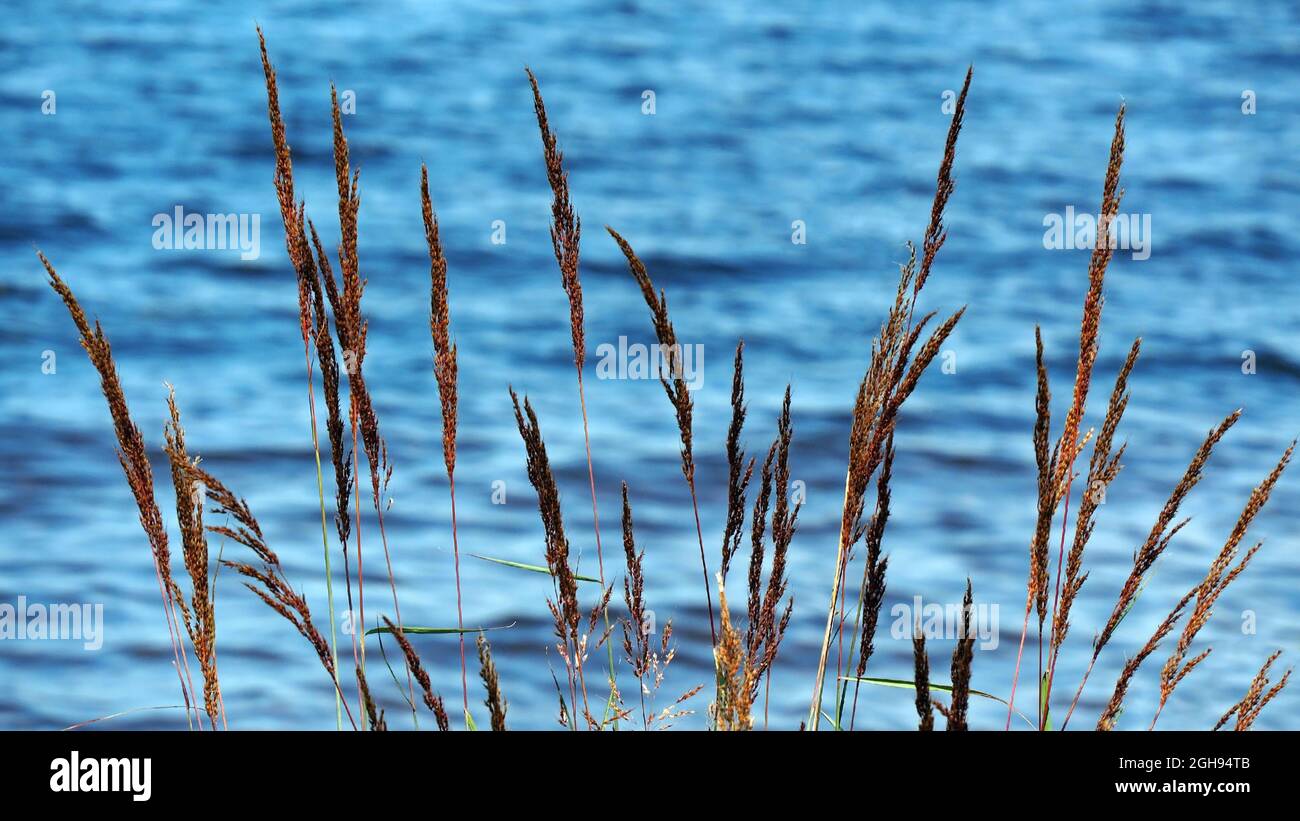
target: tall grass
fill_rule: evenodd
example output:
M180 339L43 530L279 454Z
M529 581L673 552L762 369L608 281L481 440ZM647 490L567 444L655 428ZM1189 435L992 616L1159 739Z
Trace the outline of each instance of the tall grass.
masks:
M447 266L425 167L421 169L420 201L430 262L430 328L449 495L457 610L456 628L417 627L402 621L381 504L392 471L362 367L368 328L360 306L365 283L358 258L359 173L351 168L336 95L332 88L334 162L340 223L339 280L293 187L291 156L279 109L276 79L259 29L275 158L275 187L297 285L322 523L330 639L316 626L306 596L294 589L249 507L192 457L173 392L164 439L175 491L183 562L193 589L188 604L171 572L171 555L143 436L131 420L110 347L98 323L93 329L71 290L41 253L50 284L65 304L100 380L116 433L120 458L151 549L175 664L191 728L229 726L217 669L215 587L205 533L220 535L249 551L248 558L221 559L261 601L289 622L315 652L336 695L336 722L358 729L386 730L390 723L366 674L365 631L391 634L402 652L413 722L421 701L442 732L451 729L445 706L410 637L453 633L458 636L465 727L476 728L470 706L464 634L474 631L487 728L505 730L508 705L500 669L484 633L464 625L456 512L457 349L450 335ZM1105 229L1120 203L1119 177L1125 144L1124 108L1117 113L1101 199L1102 228L1088 267L1073 388L1059 435L1052 436L1052 401L1042 334L1035 328L1035 527L1030 539L1024 620L1008 699L972 687L975 652L973 583L967 578L947 683L931 681L930 651L919 628L913 634L910 678L870 675L890 558L884 551L901 409L964 314L964 307L931 326L935 312L917 313L917 304L946 235L945 212L954 189L956 148L973 75L968 71L949 127L928 224L919 249L912 247L877 335L851 409L846 476L827 610L805 728L855 729L864 684L912 689L920 731L933 730L937 712L951 732L969 729L971 697L1002 703L1036 730L1052 729L1053 687L1088 573L1085 562L1101 496L1121 470L1127 444L1116 444L1142 344L1136 339L1117 373L1099 431L1083 430L1097 355L1106 271L1112 254ZM606 575L583 381L586 342L578 258L580 224L571 204L569 183L536 79L528 70L552 195L551 242L567 296L600 577L578 575L561 507L561 494L535 408L509 390L528 477L537 498L544 566L488 558L499 566L548 574L552 584L547 603L564 678L554 675L560 725L569 729L664 729L692 711L686 703L704 688L693 684L666 707L655 702L676 653L671 619L659 628L647 603L645 549L637 546L628 482L622 482L623 591L620 664L616 664ZM684 378L681 350L664 295L628 242L608 228L644 298L669 370L661 383L674 411L701 564L715 678L708 723L717 730L744 730L766 726L780 646L795 613L787 575L802 501L791 498L792 390L786 385L773 440L761 459L747 456L743 438L747 413L743 340L736 345L725 453L727 477L719 569L711 578L698 507L693 398ZM1174 605L1142 647L1125 663L1095 728L1115 729L1136 672L1183 625L1158 675L1158 705L1147 726L1154 727L1177 688L1212 652L1196 643L1223 591L1243 573L1262 545L1245 541L1249 528L1274 491L1294 453L1294 440L1253 491L1204 576ZM322 469L311 351L321 372L335 490L335 527L343 557L349 611L354 606L349 546L354 529L359 624L366 625L362 557L359 449L365 452L375 517L392 594L393 618L352 637L355 711L340 681ZM1208 433L1160 512L1092 645L1090 659L1060 725L1067 727L1100 656L1134 608L1152 569L1188 519L1177 519L1184 499L1202 477L1212 451L1242 414L1238 409ZM1272 654L1213 728L1248 729L1291 678L1269 679L1278 653ZM1037 716L1032 720L1014 707L1024 651L1031 632L1037 635ZM587 657L607 643L609 695L594 710L586 676ZM742 552L747 517L750 543L743 602L734 615L727 596L728 573ZM1091 443L1087 472L1066 551L1076 463ZM347 453L341 395L341 373L347 374L351 451ZM856 601L850 609L847 573L861 559ZM834 703L822 706L834 646ZM201 698L187 665L191 647L203 680ZM635 697L619 690L621 663L635 683ZM225 523L206 525L202 497ZM1049 547L1060 510L1059 540L1055 565ZM581 582L599 583L595 600L585 600Z

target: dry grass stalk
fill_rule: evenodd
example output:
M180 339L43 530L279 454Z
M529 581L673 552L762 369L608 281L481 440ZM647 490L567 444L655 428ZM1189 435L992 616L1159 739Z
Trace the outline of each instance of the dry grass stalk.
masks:
M780 441L779 437L769 448L760 471L758 490L755 496L751 517L751 547L748 584L748 624L746 638L746 647L753 645L760 620L760 613L762 606L762 569L765 553L765 538L773 486L773 471Z
M380 434L378 421L364 375L364 364L368 326L360 307L366 282L360 275L358 255L359 172L350 167L348 142L343 130L336 87L331 83L331 103L333 127L333 144L341 240L338 253L342 290L338 291L331 278L326 288L333 304L336 327L348 377L350 402L349 413L352 428L354 492L357 496L357 548L359 621L365 630L364 579L361 550L358 467L355 461L358 436L366 454L371 482L372 500L382 544L395 614L400 624L402 619L386 532L381 496L392 476L386 444ZM414 716L414 682L408 671L408 698ZM359 642L361 668L365 666L365 642Z
M1131 610L1142 588L1145 577L1177 533L1190 520L1186 518L1174 525L1174 520L1183 501L1204 475L1204 470L1215 446L1238 420L1242 412L1238 409L1226 417L1217 427L1210 430L1189 463L1188 467L1162 508L1152 529L1143 544L1135 551L1133 568L1122 586L1108 620L1094 640L1091 659L1062 724L1062 729L1066 726L1081 696L1084 687L1102 650L1109 642L1118 626Z
M177 518L182 540L182 559L191 580L191 604L188 610L180 600L183 620L202 675L204 707L212 727L216 729L218 718L226 725L216 660L216 622L213 597L209 584L208 546L203 523L203 496L194 478L193 467L197 462L188 455L174 390L169 384L168 406L170 419L165 428L165 451L169 459L176 499Z
M1058 487L1055 477L1059 448L1050 450L1048 444L1050 433L1050 391L1040 329L1035 326L1037 384L1036 403L1036 419L1033 434L1033 440L1038 477L1037 518L1031 549L1031 574L1029 585L1040 622L1045 618L1050 587L1049 552L1050 527L1059 502Z
M728 495L726 521L722 545L720 572L725 582L733 556L739 549L742 535L748 485L752 478L755 462L752 457L746 465L744 449L740 441L747 410L744 395L743 366L743 352L744 344L743 339L738 342L735 355L731 399L732 415L727 438L728 478Z
M1009 702L1006 729L1010 729L1015 693L1020 671L1030 614L1036 605L1040 613L1045 615L1050 578L1048 569L1050 528L1059 500L1059 488L1055 481L1056 464L1059 454L1057 448L1049 448L1050 426L1050 389L1040 329L1035 326L1037 388L1036 393L1036 417L1033 432L1033 441L1037 474L1037 517L1029 551L1029 571L1024 619Z
M1074 462L1087 440L1081 441L1079 434L1098 350L1098 341L1104 298L1103 290L1105 274L1114 251L1110 228L1123 194L1118 185L1123 158L1125 107L1122 103L1117 113L1099 211L1100 218L1088 271L1089 286L1083 303L1078 357L1071 404L1066 415L1062 432L1053 450L1050 490L1045 493L1039 427L1045 421L1041 409L1035 431L1036 456L1039 463L1039 515L1032 548L1030 588L1038 619L1039 681L1043 680L1043 636L1048 610L1048 590L1050 585L1045 529L1049 532L1057 504L1065 502L1057 567L1062 567L1065 559L1065 537L1069 513L1070 490L1074 476ZM1027 619L1021 640L1008 708L1007 728L1010 724L1028 624ZM1058 570L1053 610L1059 605L1062 575ZM1039 696L1039 727L1045 727L1046 716ZM1051 501L1050 510L1044 515L1043 501Z
M582 613L578 603L577 581L569 561L570 545L564 528L558 491L536 415L526 396L521 410L517 394L510 388L518 428L525 447L527 474L538 496L538 507L544 530L546 563L553 582L554 598L548 598L547 604L554 621L554 631L558 641L556 648L565 664L569 688L570 702L576 706L581 693L584 717L589 726L599 726L587 707L583 667L586 639L580 632Z
M1069 615L1073 604L1087 578L1082 569L1083 552L1095 526L1094 516L1108 488L1122 468L1121 459L1127 445L1121 445L1116 453L1111 453L1115 434L1129 399L1127 382L1140 352L1141 339L1137 338L1117 376L1100 433L1093 447L1085 488L1076 517L1075 536L1065 565L1063 585L1058 575L1059 600L1053 609L1051 639L1047 672L1046 693L1043 697L1044 723L1050 710L1050 697L1060 651L1069 629Z
M834 580L807 725L816 731L821 721L821 703L831 640L835 632L837 610L840 640L836 679L843 668L843 642L846 596L844 588L850 551L865 530L860 522L865 509L865 493L884 456L885 443L893 433L899 410L963 314L963 308L943 322L913 356L913 350L933 312L914 323L914 310L934 259L946 236L942 218L954 187L952 176L957 139L964 115L965 103L973 72L968 70L951 122L939 171L930 220L926 230L919 271L914 247L910 246L909 263L900 267L900 279L893 304L873 344L870 364L857 392L849 438L848 465Z
M792 614L793 598L785 599L788 583L785 575L789 551L802 501L791 507L789 453L793 432L791 420L791 388L787 386L777 426L777 434L766 458L761 476L763 486L754 510L751 559L748 576L749 618L744 645L747 669L751 671L751 701L756 700L760 683L765 680L770 684L770 672ZM769 493L776 498L771 515L772 560L765 585L763 579L765 514Z
M387 727L383 709L376 709L376 704L371 694L362 668L359 664L356 668L356 676L361 691L363 703L365 707L370 729L378 732L387 731Z
M263 34L259 26L257 30L268 97L268 111L276 157L275 186L285 233L286 248L297 278L300 322L307 376L311 433L320 500L322 541L331 632L331 648L337 660L337 641L331 566L329 552L323 483L310 349L315 345L323 377L330 417L328 427L336 469L336 481L345 478L338 474L341 427L338 410L338 369L323 303L320 284L304 226L307 222L304 205L295 201L291 154L279 106L276 76L270 63ZM337 723L341 730L342 712L340 704L337 709ZM346 535L342 539L346 551Z
M645 267L628 242L611 227L605 228L620 247L628 262L630 272L640 288L650 311L655 332L672 378L660 375L660 381L675 410L681 443L682 470L690 491L697 532L712 640L716 647L718 636L714 620L710 582L699 517L692 443L693 437L692 421L693 401L685 380L682 353L669 314L666 294L661 290L657 293Z
M1216 731L1222 728L1234 714L1238 717L1234 727L1235 731L1248 731L1264 707L1287 685L1292 671L1288 669L1277 684L1266 690L1269 684L1268 673L1272 665L1283 652L1279 649L1269 657L1260 669L1243 699L1226 712L1214 727Z
M957 138L964 119L965 101L973 74L973 65L965 76L962 89L956 100L954 111L945 145L945 152L938 171L936 190L929 222L923 242L923 256L914 286L913 305L928 278L934 258L948 235L943 221L947 203L955 187L951 174L954 163Z
M657 636L653 616L646 608L644 593L644 550L638 551L635 543L632 514L626 481L622 485L622 522L623 544L627 570L624 580L624 598L628 616L623 622L623 648L625 657L636 679L641 707L643 729L667 729L673 720L692 713L681 706L702 689L702 685L690 689L662 711L656 713L653 706L656 695L663 682L667 669L675 657L675 648L671 646L672 628L671 618L665 623L661 635Z
M581 284L578 271L581 224L571 205L567 175L563 163L563 153L557 148L557 139L550 129L544 104L536 78L529 68L525 68L534 96L535 111L541 136L548 179L553 194L551 235L554 254L561 273L563 287L570 303L571 330L575 362L580 373L585 362L585 335Z
M1242 411L1238 410L1230 414L1215 428L1209 432L1161 511L1148 537L1135 553L1134 566L1123 586L1111 615L1094 644L1094 654L1101 651L1135 600L1145 575L1168 546L1173 536L1185 524L1186 520L1170 527L1182 502L1203 476L1204 468L1215 446L1240 417Z
M336 282L328 258L313 224L308 220L308 226L318 265L318 276L313 286L313 295L317 351L327 408L327 430L330 443L330 455L335 474L336 498L335 526L346 561L351 525L349 514L350 498L353 486L352 461L344 446L344 432L340 396L340 371L335 349L329 329L322 292L328 294L332 309L336 310L340 303ZM349 576L349 609L352 607ZM339 323L335 313L336 331Z
M172 648L175 666L181 686L188 721L197 703L175 609L184 606L184 599L171 574L169 544L165 526L154 495L152 467L148 457L143 437L131 417L108 339L97 320L93 329L73 292L59 276L45 255L38 250L37 255L47 273L51 287L63 301L79 333L79 341L100 376L101 390L106 399L118 444L118 457L139 512L139 520L149 541Z
M1061 456L1057 466L1057 483L1069 476L1080 447L1077 441L1081 422L1083 418L1094 364L1097 356L1100 321L1104 303L1103 286L1105 274L1115 249L1110 234L1110 225L1118 211L1123 192L1118 186L1125 144L1124 120L1126 108L1122 103L1116 117L1099 214L1096 239L1089 266L1089 288L1084 302L1080 333L1080 351L1076 371L1072 402L1066 416L1059 445Z
M533 92L535 112L543 145L543 153L549 184L553 192L551 235L553 250L561 275L562 284L570 305L571 334L583 427L585 453L587 462L600 583L605 588L605 579L597 500L583 377L585 358L585 327L579 266L581 224L571 204L567 173L563 164L563 153L558 149L556 137L551 131L544 104L536 78L526 66L526 72ZM608 705L616 704L617 685L612 643L608 649L610 698ZM603 614L607 636L612 630L607 610Z
M1055 670L1055 660L1068 632L1070 608L1087 578L1087 574L1082 572L1083 553L1095 526L1094 516L1105 495L1106 490L1122 468L1121 459L1126 447L1122 444L1116 453L1111 454L1115 434L1129 399L1127 381L1140 353L1141 339L1135 340L1119 373L1109 401L1105 418L1090 459L1085 491L1077 513L1075 534L1065 567L1065 576L1059 606L1053 613L1052 648L1052 663L1048 669Z
M733 626L726 601L725 586L719 574L718 580L721 627L720 639L714 650L717 679L717 697L712 709L715 727L718 731L747 731L753 728L752 705L758 679L758 671L751 667L739 632Z
M438 221L429 195L427 166L421 165L421 193L422 213L430 260L430 331L435 354L434 369L440 401L444 463L449 482L454 568L457 598L457 626L463 631L463 604L459 568L459 555L454 484L458 398L457 385L458 370L457 348L451 341L449 332L450 318L447 282L447 265L440 241ZM459 634L463 705L463 709L468 713L467 681L464 632Z
M421 687L423 699L426 706L434 715L439 731L447 731L451 728L442 698L433 692L429 675L425 670L417 653L401 627L386 617L382 619L395 638L405 658L407 667Z
M1195 605L1173 652L1161 671L1159 704L1152 722L1153 727L1176 686L1211 653L1211 647L1186 662L1186 655L1195 637L1208 621L1214 604L1227 586L1241 574L1263 544L1257 543L1246 551L1238 563L1233 567L1245 534L1254 518L1266 503L1275 485L1291 459L1296 444L1293 440L1269 475L1252 492L1224 546L1210 567L1205 578L1197 589Z
M1052 610L1058 609L1062 582L1060 569L1064 562L1065 543L1075 459L1086 442L1078 442L1079 427L1084 416L1094 364L1097 356L1099 328L1104 301L1103 287L1106 270L1113 255L1114 248L1109 225L1118 211L1123 192L1118 186L1124 148L1124 127L1125 105L1121 104L1116 119L1103 191L1097 235L1089 266L1089 288L1083 306L1080 335L1080 350L1071 405L1067 413L1061 438L1057 446L1058 454L1056 484L1065 486L1060 495L1064 502L1055 597ZM1043 679L1043 656L1044 600L1040 591L1038 612L1039 680ZM1047 712L1044 698L1039 697L1040 728L1046 726Z
M947 715L947 731L964 731L968 729L967 718L975 634L972 618L972 586L969 578L963 602L958 636L952 659L951 669L952 683L952 694L950 706Z
M245 500L236 496L214 476L195 464L191 469L194 479L205 488L207 498L213 506L209 511L220 516L228 516L234 523L207 527L208 532L224 537L251 550L261 565L223 559L221 563L256 583L244 582L245 586L289 622L311 645L341 698L333 655L328 644L314 624L306 598L294 590L287 580L278 556L266 544L260 526ZM344 699L342 705L350 721L353 715Z
M490 716L490 726L493 731L506 731L505 717L507 710L507 703L501 691L498 674L492 658L490 645L485 636L480 634L477 640L477 646L481 668L480 675L485 687L487 696L484 704L489 708Z
M1127 663L1119 678L1111 698L1099 719L1097 730L1114 730L1131 679L1141 664L1172 631L1190 603L1194 606L1173 652L1161 671L1159 705L1150 727L1154 726L1176 685L1210 654L1210 648L1187 661L1186 656L1195 637L1211 616L1213 604L1226 587L1240 575L1261 545L1256 544L1233 566L1242 540L1252 520L1267 501L1272 490L1291 457L1295 446L1294 441L1264 481L1254 489L1223 548L1211 564L1206 576L1181 599L1137 655ZM1238 410L1211 432L1163 511L1153 535L1138 553L1137 564L1142 565L1150 552L1159 555L1181 524L1156 542L1157 535L1176 513L1177 502L1196 481L1213 445L1240 416ZM1119 618L1126 615L1136 597L1135 592L1125 601L1123 592L1120 600L1124 607ZM1146 562L1142 572L1151 566Z
M919 719L918 731L932 731L934 727L933 705L931 701L928 654L926 650L925 637L918 618L913 630L915 704Z
M353 468L355 464L355 435L351 454L345 450L340 395L340 372L333 343L326 320L322 290L328 297L335 319L335 329L343 346L344 330L337 320L342 303L330 263L314 225L308 219L308 226L318 265L318 281L313 289L317 332L317 349L322 375L327 408L327 429L330 441L330 455L335 477L335 525L344 558L346 594L349 614L355 612L348 552L352 521L348 513L353 490L359 490ZM360 663L358 644L354 630L352 641L354 663ZM359 522L361 514L358 507L358 544L360 540Z
M1174 628L1187 606L1195 596L1197 588L1194 588L1180 600L1156 629L1151 637L1136 655L1127 661L1119 676L1111 697L1098 720L1096 731L1112 731L1122 710L1123 702L1132 678L1145 659L1153 653Z
M865 675L869 661L874 651L874 637L885 595L888 558L882 554L883 535L890 513L892 467L895 453L892 433L887 441L881 469L877 475L876 508L865 530L866 555L859 595L860 608L855 641L860 649L855 675L859 679ZM856 712L861 682L855 680L853 704L850 721L850 730L855 726ZM842 718L843 702L847 692L847 681L842 685L837 718Z

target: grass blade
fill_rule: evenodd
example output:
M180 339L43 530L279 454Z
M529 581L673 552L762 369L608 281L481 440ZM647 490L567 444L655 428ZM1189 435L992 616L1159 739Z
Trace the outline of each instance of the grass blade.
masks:
M509 629L514 626L515 622L506 625L491 627L467 627L463 628L447 627L402 626L401 629L405 634L412 635L470 634L485 631ZM392 630L386 626L380 626L366 631L364 635L391 634Z
M474 558L506 566L543 574L551 575L550 571L547 567L522 563L475 554L469 554ZM597 578L574 574L574 578L580 581L599 583L601 581ZM475 632L477 631L471 630L468 632Z

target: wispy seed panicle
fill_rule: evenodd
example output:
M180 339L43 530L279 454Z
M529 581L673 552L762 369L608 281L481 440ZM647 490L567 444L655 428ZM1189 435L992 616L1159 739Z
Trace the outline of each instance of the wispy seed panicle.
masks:
M1213 729L1217 731L1227 724L1230 718L1236 714L1237 720L1233 729L1237 731L1248 731L1262 710L1288 683L1292 671L1288 668L1277 684L1270 688L1268 674L1272 665L1281 656L1282 651L1278 650L1268 658L1254 678L1246 695L1223 715Z
M744 344L743 339L738 342L735 355L731 399L732 415L727 438L728 480L728 494L726 522L722 544L721 574L725 581L732 558L739 549L742 535L747 490L753 474L755 463L752 458L746 463L746 455L740 440L747 411L744 395L743 366L743 352Z
M480 676L486 691L486 699L484 703L489 709L490 717L490 726L493 731L506 731L505 719L507 710L507 703L500 687L499 676L491 652L491 647L485 636L480 634L477 639L477 646L480 662Z
M534 106L543 145L543 151L548 179L553 194L551 235L554 254L562 275L562 284L570 304L571 333L576 366L580 372L585 361L585 334L581 283L579 276L579 252L581 225L570 200L568 177L563 164L563 154L557 146L557 139L551 130L537 80L529 68L525 68L534 96Z
M947 731L967 731L967 714L970 691L971 671L975 639L972 628L972 587L969 578L962 606L960 627L951 665L952 687L952 697L948 715Z
M450 726L444 703L440 695L434 693L429 676L422 664L418 654L400 626L393 623L386 615L382 619L396 640L403 653L408 668L421 687L423 699L426 706L434 715L439 731L448 731Z

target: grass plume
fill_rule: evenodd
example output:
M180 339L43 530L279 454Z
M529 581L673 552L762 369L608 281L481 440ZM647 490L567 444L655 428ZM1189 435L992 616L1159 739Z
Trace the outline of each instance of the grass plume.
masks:
M430 329L434 352L434 371L439 395L442 426L442 443L445 469L448 476L457 607L457 627L463 630L463 601L460 577L458 534L456 518L455 489L456 440L458 397L457 386L458 367L456 346L450 341L450 316L447 283L447 263L442 249L437 218L429 195L427 166L421 165L421 195L422 213L430 261ZM463 706L463 710L468 714L467 682L464 632L459 635Z
M551 235L554 255L561 274L561 282L570 306L570 325L575 367L583 425L584 446L587 464L600 583L605 588L605 577L596 490L583 377L586 356L584 315L579 266L581 223L572 206L563 155L551 130L544 103L536 77L530 69L525 68L534 98L534 107L543 146L543 155L549 184L553 193ZM612 644L608 647L610 706L616 701L617 685ZM607 609L603 614L606 634L611 630Z
M480 634L476 641L481 668L480 673L486 692L485 706L489 708L490 718L490 726L493 731L506 731L505 719L507 708L507 703L501 691L498 673L492 658L490 645L485 636Z
M682 354L669 314L666 295L662 290L657 293L645 267L628 242L610 226L605 228L625 255L630 272L640 288L651 314L653 326L671 378L660 374L660 381L675 411L681 444L682 471L690 492L697 533L712 642L716 648L718 635L714 617L707 559L705 555L695 482L695 464L692 445L693 435L693 401L684 377Z
M117 455L139 512L139 520L149 542L177 672L186 709L187 721L191 719L191 708L197 705L176 611L185 601L170 571L170 549L166 529L154 495L153 474L143 437L131 417L109 341L98 321L92 327L75 295L42 252L36 253L47 274L50 286L62 300L79 333L79 341L99 375L101 387L113 422L118 448Z
M913 247L907 264L900 266L900 277L893 304L872 345L870 363L858 389L852 414L844 495L832 590L806 727L817 731L822 717L821 703L831 642L839 619L836 681L844 669L845 578L852 546L865 533L860 521L866 506L865 494L884 457L885 443L891 439L900 409L966 309L962 308L939 325L913 357L913 351L933 313L914 322L915 307L937 252L948 236L943 221L946 207L955 185L952 176L957 142L973 71L969 69L954 109L937 178L936 189L919 269Z
M1227 724L1232 717L1236 714L1237 720L1233 729L1237 731L1248 731L1264 707L1287 685L1292 671L1288 669L1277 684L1270 688L1268 674L1272 664L1281 656L1282 651L1278 650L1269 657L1254 678L1245 696L1222 716L1213 729L1217 731Z

